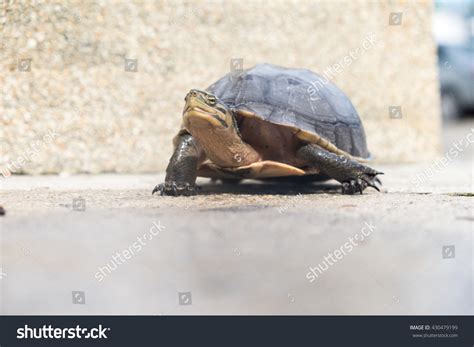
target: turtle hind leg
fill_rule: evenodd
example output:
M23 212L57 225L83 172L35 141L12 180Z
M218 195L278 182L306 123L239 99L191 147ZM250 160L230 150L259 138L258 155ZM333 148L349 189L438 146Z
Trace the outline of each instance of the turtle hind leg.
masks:
M376 176L383 173L375 170L354 160L336 154L328 151L314 144L309 144L300 148L297 152L297 156L306 162L310 166L317 168L330 177L338 181L342 184L342 193L347 194L362 193L364 189L370 186L379 191L380 191L379 185L381 185L380 181Z
M202 150L199 145L191 135L187 133L180 135L177 139L177 143L176 148L170 160L167 168L165 182L161 184L159 184L153 189L152 194L159 192L160 195L183 196L195 195L197 188L195 184L197 176L197 170L201 155L202 155Z

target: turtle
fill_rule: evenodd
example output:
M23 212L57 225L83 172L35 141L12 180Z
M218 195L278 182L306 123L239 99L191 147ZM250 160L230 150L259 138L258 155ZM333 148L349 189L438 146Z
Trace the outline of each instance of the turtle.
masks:
M232 71L204 90L192 89L186 95L181 128L173 140L174 150L166 170L165 182L157 185L151 192L174 196L188 196L197 194L196 183L197 176L231 182L239 182L243 179L266 180L280 178L291 178L295 181L306 182L316 180L334 179L341 183L343 194L362 193L368 186L380 191L381 183L377 175L384 174L373 169L365 164L372 159L367 147L365 132L359 115L348 97L329 80L307 69L287 68L265 63L245 70Z

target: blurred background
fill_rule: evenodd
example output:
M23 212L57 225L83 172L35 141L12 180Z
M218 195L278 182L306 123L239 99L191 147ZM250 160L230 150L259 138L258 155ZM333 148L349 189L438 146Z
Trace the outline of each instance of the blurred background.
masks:
M473 1L382 1L360 2L338 1L162 1L127 2L106 0L81 2L63 1L2 1L0 21L1 31L0 85L2 89L0 108L0 166L3 177L11 174L140 173L164 171L172 150L171 140L179 128L184 96L190 88L205 88L235 67L248 68L261 61L289 67L308 68L329 78L349 96L364 122L370 150L379 162L392 163L430 161L442 152L441 119L454 122L468 119L473 107Z
M470 1L435 1L435 12L433 22L433 30L438 48L439 70L442 113L445 121L455 121L473 114L474 104L474 2Z

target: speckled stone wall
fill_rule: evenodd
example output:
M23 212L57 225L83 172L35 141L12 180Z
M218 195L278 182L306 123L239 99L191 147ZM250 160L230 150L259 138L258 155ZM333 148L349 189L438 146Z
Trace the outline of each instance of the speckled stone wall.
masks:
M25 2L0 1L1 38L0 83L2 90L0 110L0 167L5 176L10 171L19 173L134 172L152 172L164 169L172 150L171 139L179 128L184 96L190 88L205 88L231 69L231 59L242 59L244 69L262 61L292 67L305 67L326 75L350 97L364 121L370 150L378 160L390 162L429 160L437 154L440 124L435 48L431 35L431 2L351 2L273 1L194 1L190 2L168 1L127 2L123 1Z

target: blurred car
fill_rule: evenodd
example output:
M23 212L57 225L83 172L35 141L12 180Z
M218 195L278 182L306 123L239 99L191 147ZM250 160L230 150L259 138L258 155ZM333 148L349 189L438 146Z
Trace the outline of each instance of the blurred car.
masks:
M474 2L471 0L449 1L437 0L435 3L435 12L433 18L433 34L438 46L439 72L441 91L441 106L444 120L454 119L458 118L467 112L474 111L474 6Z
M441 106L444 120L453 119L461 117L465 113L474 110L474 50L471 44L469 47L462 46L458 46L438 45L439 71L441 90Z

